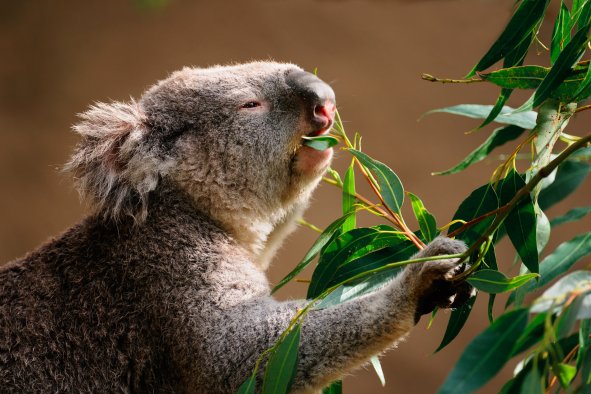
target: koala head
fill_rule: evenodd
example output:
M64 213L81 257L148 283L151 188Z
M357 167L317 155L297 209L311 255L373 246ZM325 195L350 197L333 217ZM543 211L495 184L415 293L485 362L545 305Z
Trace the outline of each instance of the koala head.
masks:
M248 64L207 68L184 68L150 88L137 102L97 104L81 115L82 121L73 128L84 137L67 167L73 171L83 194L90 197L99 212L107 219L114 220L131 215L140 225L148 213L150 194L156 192L163 179L167 179L191 195L196 208L236 235L256 232L245 237L266 238L285 218L306 205L311 192L330 163L333 150L319 151L302 145L302 136L325 134L332 125L335 108L334 93L330 87L312 74L303 71L295 65L270 62L256 62Z

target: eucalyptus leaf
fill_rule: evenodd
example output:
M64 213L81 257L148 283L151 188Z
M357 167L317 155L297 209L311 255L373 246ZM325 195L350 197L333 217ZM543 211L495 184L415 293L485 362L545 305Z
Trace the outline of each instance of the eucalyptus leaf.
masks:
M591 320L587 319L580 322L579 331L579 350L577 354L577 361L576 366L579 371L583 365L585 365L591 361Z
M511 50L505 58L503 64L503 68L507 68L517 66L521 66L523 63L534 36L533 32L530 32L529 36L525 39L517 46ZM494 121L497 116L499 115L512 93L513 89L502 88L500 93L494 105L489 114L479 127L479 129Z
M360 151L353 149L349 149L349 152L355 156L359 160L361 164L375 173L382 197L389 208L394 212L399 214L404 200L404 188L398 176L386 165L372 158Z
M329 387L323 389L322 393L325 394L342 394L342 382L341 380L331 383Z
M512 243L516 249L525 266L533 273L538 273L539 269L538 260L536 223L536 217L533 203L530 196L526 195L510 212L504 222L505 229ZM519 190L525 186L525 181L515 170L511 170L501 185L501 206L509 202Z
M512 278L508 278L502 273L498 271L489 269L482 269L473 273L467 280L470 284L479 290L489 293L495 294L510 291L523 285L533 279L537 278L540 275L531 273L518 276Z
M586 207L580 207L574 208L570 210L565 214L555 218L550 221L551 226L554 227L568 222L572 222L581 219L591 212L591 205Z
M380 381L382 386L384 387L386 383L385 378L379 358L377 356L373 356L370 360L374 369L376 372Z
M301 324L297 323L290 331L269 358L266 368L262 386L262 394L288 393L297 369L298 352L300 340Z
M395 268L387 269L367 276L352 283L340 286L314 306L314 309L326 309L354 299L360 297L370 294L382 288L392 281L402 270L402 267L397 267Z
M405 237L400 236L396 239L392 238L389 246L372 251L367 249L361 251L366 253L362 254L357 253L357 256L347 258L338 268L334 273L331 279L326 286L332 286L346 281L355 276L364 272L382 267L388 264L409 259L417 250L416 246Z
M544 391L543 379L538 367L533 363L532 367L524 377L520 390L521 393L534 394L544 394L545 390Z
M533 313L537 313L550 311L555 312L560 312L565 302L576 292L576 294L587 293L591 291L591 271L575 271L565 276L564 276L548 289L539 297L535 300L530 310ZM587 295L583 300L578 312L577 318L584 319L591 317L591 298Z
M557 170L554 182L540 192L538 199L539 206L544 210L563 200L566 197L575 191L581 184L591 171L591 164L579 161L567 160L560 165Z
M561 1L561 6L554 25L551 44L551 60L554 64L563 48L570 41L571 35L571 18L569 10L564 1Z
M528 312L527 308L523 308L507 312L499 317L484 331L472 340L466 348L452 371L438 392L440 394L470 393L481 387L493 377L504 365L509 359L514 345L527 324Z
M511 357L512 357L528 349L532 346L539 342L543 339L544 335L545 328L546 314L542 313L535 316L528 324L523 332L519 334L519 337L512 350L511 351Z
M575 376L577 371L575 367L567 364L562 363L558 363L553 370L559 381L562 387L566 389L569 387L570 383Z
M331 242L326 248L319 261L318 265L313 273L307 296L311 300L319 295L327 288L345 279L342 274L342 270L349 271L351 267L358 268L358 265L365 266L361 264L348 263L361 258L365 255L381 249L387 246L391 246L395 250L406 244L410 244L406 237L393 231L381 231L385 227L365 228L358 228L342 234ZM370 263L375 265L375 257L370 257ZM387 260L392 253L385 257ZM388 262L393 262L393 260L388 260Z
M513 16L500 36L470 72L466 78L472 77L477 71L481 71L491 66L504 57L514 48L529 37L530 34L542 19L549 1L547 0L523 0L515 12Z
M438 232L435 217L427 210L422 202L419 197L407 191L407 193L411 201L413 212L417 220L419 227L424 238L426 242L432 241L438 234Z
M493 132L484 142L459 163L455 166L445 171L437 172L433 173L433 175L444 175L453 174L461 171L473 164L483 160L496 148L503 145L507 142L514 140L520 136L525 130L524 128L514 125L510 125L494 130Z
M481 78L503 88L514 89L537 89L552 69L535 65L526 65L528 66L513 67L499 70L485 74L480 74ZM548 97L569 102L582 90L580 86L587 86L584 85L588 69L588 63L583 67L568 71L562 83L555 88L548 96Z
M465 303L458 308L453 309L450 316L442 341L438 347L435 351L436 352L440 351L455 339L465 324L471 312L477 296L473 296L468 299Z
M237 394L254 394L256 389L256 377L255 375L251 375L239 388L237 392Z
M342 211L343 215L353 212L353 214L346 219L342 226L342 231L346 232L355 228L356 224L355 208L356 198L355 180L354 163L351 164L345 174L342 189Z
M508 106L504 106L494 121L498 123L514 125L527 129L533 129L536 125L537 112L531 111L514 113L514 109ZM490 105L468 104L462 104L454 106L437 109L426 112L423 116L426 116L435 113L445 113L469 117L475 119L486 119L494 107Z
M561 339L567 337L571 330L574 326L577 320L577 317L583 304L584 298L582 295L577 295L570 303L561 313L557 323L556 334L556 338Z
M551 226L549 221L546 215L541 209L538 204L534 204L534 208L536 219L536 247L538 255L540 255L548 243L550 238L551 230Z
M321 136L306 136L302 137L304 140L304 145L320 151L326 150L338 144L338 139L334 137L330 136L323 135Z
M494 190L490 184L486 184L473 191L460 205L453 217L453 220L462 220L467 222L497 209L498 209L498 199ZM479 238L484 231L488 228L494 219L494 215L489 216L456 236L470 245ZM461 224L457 223L449 227L449 233L453 232L461 227Z
M312 261L320 252L323 247L327 245L333 235L340 230L343 224L350 216L356 214L353 212L349 212L329 225L320 235L301 261L297 264L295 268L280 281L272 290L272 294L278 290L291 280L308 266Z
M578 235L571 240L560 244L551 254L544 258L540 264L540 280L536 283L531 281L520 289L526 292L530 292L536 289L541 288L569 270L579 259L591 253L591 232ZM514 299L513 293L508 301L509 305Z

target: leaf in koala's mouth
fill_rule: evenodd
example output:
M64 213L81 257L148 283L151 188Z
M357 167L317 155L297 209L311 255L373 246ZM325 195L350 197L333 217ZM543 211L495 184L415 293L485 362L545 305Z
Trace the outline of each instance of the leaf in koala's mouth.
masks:
M331 136L322 135L320 136L306 136L302 137L304 140L304 145L320 151L323 151L332 147L338 144L338 139Z

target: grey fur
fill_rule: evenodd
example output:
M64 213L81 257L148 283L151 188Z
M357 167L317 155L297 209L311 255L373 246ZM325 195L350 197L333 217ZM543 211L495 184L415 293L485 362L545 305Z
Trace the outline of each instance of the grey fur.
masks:
M139 102L98 104L90 109L75 128L83 138L68 166L78 180L81 193L92 201L95 213L57 238L0 270L0 391L5 392L128 392L233 393L250 373L259 354L273 344L305 300L279 302L273 299L263 270L304 209L327 164L313 171L301 171L301 137L312 129L303 103L285 81L287 73L300 69L290 64L258 62L249 64L205 69L185 68L149 89ZM311 311L303 327L295 391L314 391L364 363L372 356L390 347L411 329L419 315L437 305L448 306L456 288L437 291L458 269L455 262L442 260L409 267L381 291L333 308ZM439 237L417 256L427 256L464 251L465 244ZM250 100L262 102L261 108L246 112L239 107Z

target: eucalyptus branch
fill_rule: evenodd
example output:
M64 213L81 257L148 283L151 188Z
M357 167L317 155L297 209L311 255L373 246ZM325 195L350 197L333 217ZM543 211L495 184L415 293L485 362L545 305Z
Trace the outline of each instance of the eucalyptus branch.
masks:
M589 105L582 106L576 109L575 112L576 113L578 113L586 110L590 110L591 108L591 104Z
M563 162L573 153L577 150L591 143L591 134L582 138L569 146L554 159L538 171L524 187L520 189L508 203L498 209L498 213L491 225L484 233L463 255L460 261L468 259L472 254L478 250L483 243L488 241L489 237L497 230L509 214L525 196L527 196L544 178L548 176ZM455 277L454 280L461 280L470 275L473 270L472 268Z
M482 79L477 78L467 79L446 79L434 77L435 76L425 73L424 72L421 76L422 79L426 81L432 82L447 83L461 83L466 84L473 83L486 82Z

